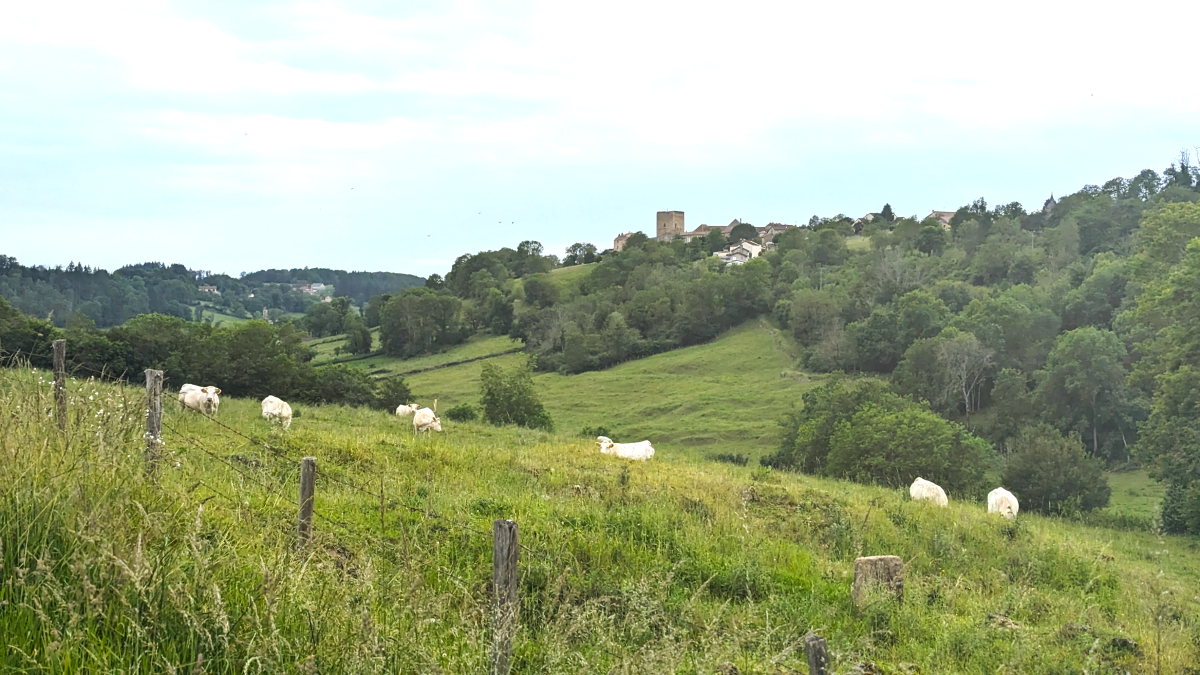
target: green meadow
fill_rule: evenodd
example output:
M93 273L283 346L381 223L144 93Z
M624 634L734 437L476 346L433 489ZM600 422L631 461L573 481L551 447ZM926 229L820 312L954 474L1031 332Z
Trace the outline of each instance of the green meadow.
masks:
M416 439L405 419L366 409L301 406L289 432L262 421L257 400L224 399L215 423L166 400L162 457L151 476L143 454L143 391L89 381L70 381L67 431L57 430L50 386L42 373L10 368L0 373L0 607L1 663L7 672L124 673L406 672L479 673L487 670L490 629L491 522L510 517L520 526L519 625L514 643L514 673L714 673L807 673L802 637L814 630L829 640L836 673L1186 673L1200 662L1197 627L1200 556L1194 539L1115 531L1025 513L1011 524L972 502L937 508L892 490L706 461L668 441L652 461L637 464L598 454L588 438L446 421L444 433ZM897 554L907 563L903 603L876 593L859 609L849 600L854 557ZM295 536L297 462L303 455L317 458L315 537L306 545ZM771 334L750 325L732 339ZM689 358L674 362L686 377Z

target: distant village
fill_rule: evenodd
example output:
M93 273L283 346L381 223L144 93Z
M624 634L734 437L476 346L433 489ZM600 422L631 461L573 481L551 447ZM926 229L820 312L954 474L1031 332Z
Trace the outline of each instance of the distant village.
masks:
M719 231L727 238L734 229L743 224L738 218L723 226L702 224L693 230L686 231L683 211L661 211L656 214L656 239L665 243L679 238L689 243L693 239L707 237L712 231ZM775 237L786 230L809 225L796 225L771 222L764 226L755 226L758 241L744 239L734 243L725 249L712 254L728 264L742 264L756 257L773 246ZM943 228L950 230L950 222L956 211L940 211L934 210L925 219L933 218L940 222ZM853 221L852 228L856 234L861 232L865 225L884 215L877 213L869 213ZM620 252L634 232L626 232L615 237L612 249Z

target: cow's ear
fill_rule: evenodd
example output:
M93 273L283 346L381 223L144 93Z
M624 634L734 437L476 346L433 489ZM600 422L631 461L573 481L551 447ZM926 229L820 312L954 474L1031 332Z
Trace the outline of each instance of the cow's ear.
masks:
M213 388L215 389L214 393L219 395L221 393L221 389L219 388Z

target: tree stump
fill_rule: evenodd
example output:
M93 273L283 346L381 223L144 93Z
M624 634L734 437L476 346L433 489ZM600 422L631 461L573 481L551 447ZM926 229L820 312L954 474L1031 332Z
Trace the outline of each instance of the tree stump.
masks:
M903 602L904 583L903 574L904 567L902 559L898 556L884 555L880 556L860 557L855 560L855 568L852 595L855 605L861 607L866 601L869 586L876 584L881 584L894 594L898 602Z

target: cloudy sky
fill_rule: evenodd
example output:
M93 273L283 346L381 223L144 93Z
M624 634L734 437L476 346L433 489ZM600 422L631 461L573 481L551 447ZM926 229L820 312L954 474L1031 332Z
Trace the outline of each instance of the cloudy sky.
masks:
M605 246L622 230L653 231L656 210L684 210L688 227L731 220L804 222L812 215L861 214L890 202L901 215L955 208L978 197L1039 207L1047 195L1169 164L1181 149L1200 146L1200 87L1194 86L1200 3L1010 2L1003 3L791 2L383 2L5 1L0 22L0 251L29 264L87 263L108 268L153 259L233 274L268 267L313 266L426 273L445 272L458 254L538 239L555 254L577 240Z

